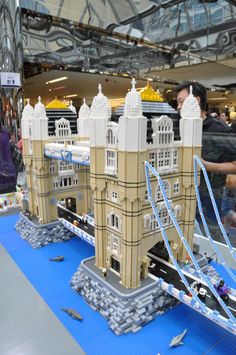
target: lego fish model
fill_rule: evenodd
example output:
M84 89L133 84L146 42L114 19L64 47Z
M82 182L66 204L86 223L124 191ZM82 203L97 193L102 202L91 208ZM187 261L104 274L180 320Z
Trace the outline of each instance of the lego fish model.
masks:
M64 256L58 256L54 258L50 258L49 261L53 261L58 262L64 261Z
M79 320L83 320L82 316L76 311L72 309L66 308L62 308L61 310L66 313L71 317L74 319Z
M185 336L187 332L187 329L186 329L183 331L184 332L174 337L173 338L169 345L171 347L175 347L181 345L183 345L183 342L182 341Z

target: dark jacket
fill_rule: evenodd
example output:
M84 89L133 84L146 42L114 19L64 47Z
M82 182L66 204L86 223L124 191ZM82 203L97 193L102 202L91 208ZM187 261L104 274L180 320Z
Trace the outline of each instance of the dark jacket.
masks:
M2 193L11 192L15 190L16 180L16 169L13 162L12 158L11 147L9 141L9 135L6 129L1 127L0 132L0 193Z

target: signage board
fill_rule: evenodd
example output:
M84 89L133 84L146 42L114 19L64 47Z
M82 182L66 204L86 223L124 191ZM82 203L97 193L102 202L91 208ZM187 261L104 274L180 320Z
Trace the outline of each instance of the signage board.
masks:
M2 88L14 88L21 87L20 75L19 73L7 72L1 72L0 75L0 83Z

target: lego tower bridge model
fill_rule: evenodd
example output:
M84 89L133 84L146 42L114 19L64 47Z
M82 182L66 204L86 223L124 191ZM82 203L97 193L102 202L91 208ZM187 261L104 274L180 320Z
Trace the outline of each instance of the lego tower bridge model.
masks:
M33 110L29 103L24 108L22 120L22 130L23 146L29 192L29 210L32 216L31 222L22 214L16 229L29 238L31 233L48 242L48 234L57 234L59 228L63 240L69 230L95 246L95 257L83 261L71 281L72 287L83 295L92 307L100 311L108 320L110 328L118 334L129 331L137 331L144 324L173 305L176 298L187 304L231 331L235 333L235 318L227 308L196 263L192 253L196 206L195 185L200 181L194 170L193 156L200 156L201 150L202 123L199 105L191 93L185 101L181 114L180 129L181 141L174 141L173 122L168 116L164 115L152 119L152 139L147 139L147 120L143 113L140 95L135 88L135 79L125 99L124 112L117 123L111 121L111 111L107 97L103 95L101 86L89 109L85 102L81 107L77 122L78 134L71 133L70 122L63 118L55 122L55 135L48 135L48 119L44 105L39 101ZM208 309L189 285L199 279L203 282L220 305L222 311L217 318L214 307ZM151 257L150 250L164 240L172 264L165 262L160 267L160 259ZM150 270L167 268L166 274L176 274L183 281L184 289L153 275ZM185 261L190 254L198 277L192 275L187 281L177 262ZM64 233L57 223L63 224ZM41 243L36 241L36 247Z

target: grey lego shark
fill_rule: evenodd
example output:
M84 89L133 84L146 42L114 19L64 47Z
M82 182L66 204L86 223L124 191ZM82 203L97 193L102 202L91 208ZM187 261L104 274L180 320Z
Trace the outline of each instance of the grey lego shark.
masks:
M64 256L58 256L54 258L50 258L49 261L53 261L58 262L64 261Z
M173 338L169 345L171 347L175 347L181 345L183 345L183 342L182 341L185 336L187 332L187 329L186 329L183 331L184 332L174 337Z
M72 309L68 308L62 308L61 310L66 313L71 317L74 319L78 320L82 320L83 319L81 315L76 311Z

